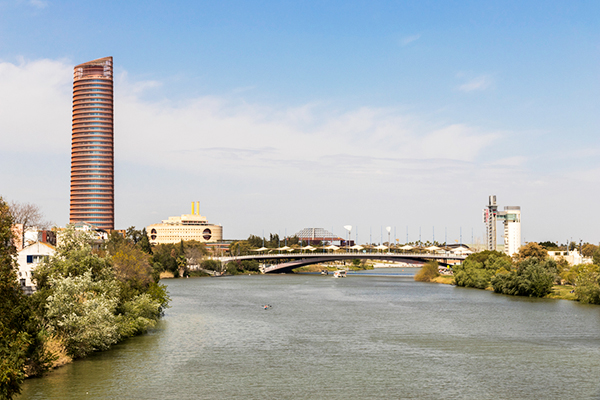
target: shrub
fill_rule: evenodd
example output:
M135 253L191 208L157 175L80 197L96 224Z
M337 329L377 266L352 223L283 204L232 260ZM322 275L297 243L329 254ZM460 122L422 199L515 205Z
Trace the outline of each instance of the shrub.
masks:
M50 278L50 284L53 289L53 294L47 298L46 313L50 333L63 338L68 354L75 358L82 357L96 350L105 350L118 341L120 337L114 314L118 303L119 291L116 281L93 281L91 273L87 272L81 276Z
M220 272L222 267L220 262L216 260L204 260L201 265L202 268L208 270L216 271Z
M596 304L600 304L600 273L598 273L597 268L591 267L593 268L587 268L579 272L576 280L575 295L578 300L583 303Z
M492 287L496 293L524 296L537 297L543 297L551 293L556 274L548 270L548 262L540 263L537 258L530 258L521 262L516 270L505 271L505 269L499 270L491 280Z
M230 261L226 266L226 272L232 275L236 275L242 272L240 270L238 267L238 263L234 262L235 261Z
M416 281L425 282L429 282L440 275L438 271L438 263L435 261L428 261L423 267L422 269L417 272L414 278Z
M492 275L493 277L493 272L485 269L482 264L475 261L467 260L461 265L453 266L454 274L454 281L457 286L468 287L472 287L481 289L485 289L489 286Z
M256 260L245 260L241 262L243 270L257 272L259 271L259 267L260 265L258 261Z

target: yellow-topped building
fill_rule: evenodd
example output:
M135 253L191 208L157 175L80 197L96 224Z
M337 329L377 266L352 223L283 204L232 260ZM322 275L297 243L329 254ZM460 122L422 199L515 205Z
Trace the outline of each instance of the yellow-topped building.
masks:
M209 224L207 218L199 214L199 202L192 202L191 214L186 214L179 216L172 216L158 224L154 224L147 227L150 244L154 245L158 244L177 243L183 241L195 240L201 242L217 242L222 241L223 235L223 229L221 225Z

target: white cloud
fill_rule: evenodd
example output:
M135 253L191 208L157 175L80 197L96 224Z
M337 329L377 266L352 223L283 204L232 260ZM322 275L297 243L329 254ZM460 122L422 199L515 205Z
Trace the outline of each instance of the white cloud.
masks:
M400 44L403 46L406 46L411 43L421 38L421 34L416 34L414 35L404 37L400 40Z
M363 107L343 110L319 101L296 107L260 105L214 96L203 96L184 100L152 99L152 89L162 82L134 80L122 73L115 83L115 140L117 199L117 222L118 226L145 225L187 210L187 201L200 198L210 219L224 224L227 238L242 237L259 229L296 228L350 223L365 227L373 223L408 225L422 224L443 224L468 227L479 226L479 209L489 194L498 194L503 204L509 192L519 205L535 204L540 193L558 203L546 205L548 209L559 206L561 193L553 190L568 181L560 177L541 177L548 184L534 194L529 191L540 178L525 168L522 157L499 152L496 145L510 134L462 123L430 121L393 107ZM9 155L12 162L20 157L27 170L0 163L2 190L11 200L29 196L21 182L30 181L32 169L40 182L61 182L61 189L55 193L47 183L43 198L52 198L59 208L47 210L48 218L65 224L68 210L68 163L70 150L72 63L58 60L36 60L17 63L0 62L0 132L2 143L0 154ZM62 171L42 162L50 152L53 160L65 159ZM594 182L596 170L590 168L589 180Z
M49 1L41 0L29 0L29 4L37 8L42 9L47 7L49 3L47 2Z
M491 77L486 75L482 75L471 79L457 87L459 90L464 92L481 91L491 88L493 85L493 81Z

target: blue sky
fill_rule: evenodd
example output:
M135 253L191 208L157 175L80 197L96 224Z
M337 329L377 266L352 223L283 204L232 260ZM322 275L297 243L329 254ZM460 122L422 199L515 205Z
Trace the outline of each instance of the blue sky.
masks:
M0 131L4 144L0 149L0 194L8 199L38 203L49 218L63 226L68 220L70 97L73 65L101 57L113 55L117 71L115 112L117 227L142 226L188 211L190 200L201 200L201 213L222 224L227 239L272 231L290 234L311 225L341 232L344 224L358 225L359 241L367 240L366 233L391 224L415 241L420 226L423 239L440 238L447 229L449 242L457 239L462 226L464 236L482 236L481 212L489 194L496 194L500 205L522 206L524 240L600 240L596 205L600 190L600 141L598 137L600 78L600 3L593 1L432 1L428 2L354 1L290 2L280 1L158 2L120 2L12 1L0 0Z

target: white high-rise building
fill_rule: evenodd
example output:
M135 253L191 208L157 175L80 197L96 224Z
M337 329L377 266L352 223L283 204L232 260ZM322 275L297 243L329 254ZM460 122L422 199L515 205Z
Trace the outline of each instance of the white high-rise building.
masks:
M521 246L521 212L519 206L506 206L503 212L499 212L499 219L504 220L504 251L507 255L511 256L518 253L519 249Z
M517 254L521 245L521 212L519 206L506 206L503 211L498 211L498 207L496 203L496 196L492 194L489 198L489 204L484 210L484 222L486 225L487 240L486 247L487 250L496 250L497 243L496 228L497 221L503 221L504 225L504 252L510 256Z

